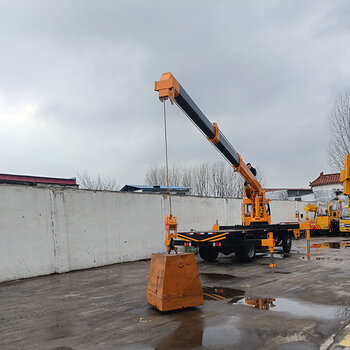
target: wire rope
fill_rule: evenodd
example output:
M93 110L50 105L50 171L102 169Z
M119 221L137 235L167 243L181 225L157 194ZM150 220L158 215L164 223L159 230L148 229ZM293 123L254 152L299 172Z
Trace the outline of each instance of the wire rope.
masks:
M166 102L164 99L163 104L163 108L164 128L164 132L165 148L165 152L166 172L166 180L167 190L169 202L169 211L170 217L172 214L172 207L171 196L169 180L169 168L168 149L168 144L167 129L167 125L166 106Z

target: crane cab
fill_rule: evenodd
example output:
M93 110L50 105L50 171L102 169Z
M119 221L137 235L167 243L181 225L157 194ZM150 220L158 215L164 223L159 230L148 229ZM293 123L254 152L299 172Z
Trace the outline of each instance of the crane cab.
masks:
M342 209L339 221L339 231L342 233L350 234L350 207L348 206L346 206Z
M271 224L271 215L269 203L268 199L261 200L261 198L255 198L255 200L249 199L251 198L244 197L242 203L241 214L242 212L242 225L248 225L260 223L266 223Z

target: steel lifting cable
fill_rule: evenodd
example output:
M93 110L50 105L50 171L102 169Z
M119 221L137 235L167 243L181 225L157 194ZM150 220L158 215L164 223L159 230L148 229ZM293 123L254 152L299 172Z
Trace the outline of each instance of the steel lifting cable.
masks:
M169 201L169 211L170 217L172 214L171 193L170 191L169 180L169 170L168 151L168 147L167 132L167 128L166 109L166 102L164 99L163 104L164 109L163 107L164 125L164 132L165 146L166 174L166 179L167 189Z

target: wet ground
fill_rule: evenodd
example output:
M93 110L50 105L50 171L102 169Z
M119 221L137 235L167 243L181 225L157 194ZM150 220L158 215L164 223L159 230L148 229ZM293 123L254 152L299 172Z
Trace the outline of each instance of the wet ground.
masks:
M0 349L54 349L58 350L97 349L260 349L292 350L311 349L343 349L350 344L350 253L349 240L343 237L312 237L312 257L310 261L305 258L306 240L293 241L294 246L292 252L286 256L276 255L276 268L269 268L269 258L258 256L252 264L238 264L233 257L220 256L215 264L197 261L205 297L204 305L184 311L161 313L146 304L145 298L149 261L121 264L95 269L0 284Z

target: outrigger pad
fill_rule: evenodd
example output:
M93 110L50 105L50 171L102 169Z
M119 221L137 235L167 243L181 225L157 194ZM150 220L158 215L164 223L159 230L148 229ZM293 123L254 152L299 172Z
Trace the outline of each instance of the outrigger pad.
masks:
M194 254L190 253L180 253L175 255L165 254L152 254L150 268L147 291L147 303L161 311L168 311L203 305L203 292Z

